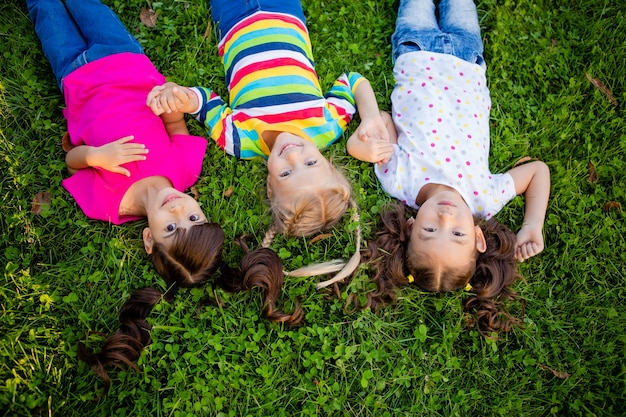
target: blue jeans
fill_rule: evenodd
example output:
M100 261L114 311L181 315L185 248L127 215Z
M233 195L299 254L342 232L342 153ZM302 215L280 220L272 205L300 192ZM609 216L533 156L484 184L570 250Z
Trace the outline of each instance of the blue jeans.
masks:
M485 66L483 55L483 46L476 7L473 0L442 0L439 5L439 22L436 20L434 0L401 0L396 21L396 29L392 36L392 59L394 63L400 55L409 52L422 50L453 55L468 62Z
M62 90L62 81L65 76L85 64L110 55L123 52L143 53L143 49L137 40L130 34L114 12L98 0L65 0L64 4L61 0L26 0L29 13L37 34L41 42L43 51L51 66L57 80L58 87Z
M212 19L218 30L218 36L220 40L228 31L243 19L258 11L274 12L287 14L295 16L306 23L300 0L209 0L211 11Z

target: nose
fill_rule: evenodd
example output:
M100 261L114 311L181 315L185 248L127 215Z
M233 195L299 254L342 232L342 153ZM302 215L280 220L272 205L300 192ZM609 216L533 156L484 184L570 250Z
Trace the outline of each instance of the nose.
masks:
M439 211L438 212L438 216L441 222L445 222L444 223L452 219L454 215L453 214L451 210L444 209Z
M180 212L182 210L183 206L180 204L175 204L170 207L169 211L172 213Z
M290 149L289 149L285 152L284 157L288 162L293 163L298 162L300 155L299 149L298 147L294 147Z

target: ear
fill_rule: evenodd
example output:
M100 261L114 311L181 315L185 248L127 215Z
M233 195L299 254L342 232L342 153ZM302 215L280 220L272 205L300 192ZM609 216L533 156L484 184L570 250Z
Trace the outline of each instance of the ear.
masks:
M478 252L483 253L486 251L487 247L486 241L482 230L479 226L475 226L475 232L476 248Z
M407 225L410 231L411 229L412 231L412 228L414 224L415 220L414 217L409 217L411 218L407 219Z
M149 227L145 227L143 231L143 237L144 247L148 255L152 254L153 249L154 241L150 230Z
M272 197L272 192L270 184L270 177L268 174L266 181L266 188L267 196L270 200Z

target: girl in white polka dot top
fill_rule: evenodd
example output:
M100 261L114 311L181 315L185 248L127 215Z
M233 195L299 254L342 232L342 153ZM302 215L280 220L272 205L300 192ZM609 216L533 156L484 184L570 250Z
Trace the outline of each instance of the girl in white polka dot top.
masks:
M491 104L482 54L483 50L476 8L472 0L442 0L439 5L439 23L435 16L435 6L432 0L401 0L395 31L392 37L395 85L392 95L392 116L386 115L391 144L369 134L365 128L359 128L348 141L348 151L353 157L376 163L375 172L384 190L407 206L418 209L416 217L407 220L403 204L383 214L384 229L367 250L377 272L374 279L381 290L370 295L368 307L394 300L394 287L414 282L424 290L440 292L466 288L476 295L466 300L466 308L476 312L481 330L508 330L512 318L498 311L494 297L515 295L509 287L518 276L517 263L541 252L544 246L542 231L550 187L549 168L542 162L536 161L517 166L503 174L493 174L489 168L489 115ZM523 193L526 201L523 225L517 236L492 218L508 201ZM390 254L382 257L379 248Z

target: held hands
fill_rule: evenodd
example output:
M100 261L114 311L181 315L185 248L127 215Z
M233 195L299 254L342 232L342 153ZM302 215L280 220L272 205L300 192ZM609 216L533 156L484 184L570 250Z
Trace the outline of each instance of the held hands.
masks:
M544 241L542 233L542 227L530 224L524 224L517 235L516 244L515 257L518 262L522 262L527 259L540 253L544 248Z
M388 162L393 154L394 150L393 144L390 140L389 127L380 112L378 115L364 119L353 134L349 138L347 144L347 149L351 156L363 161L380 164Z
M87 158L87 162L89 166L99 167L108 171L124 175L130 177L130 171L120 165L132 162L145 160L148 152L144 144L136 143L126 143L132 140L135 136L127 136L115 141L99 147L90 148Z
M164 113L181 112L186 113L190 113L196 110L198 106L198 101L196 95L186 87L182 87L172 82L168 82L163 85L154 87L148 95L146 103L151 109L155 115L159 116Z

